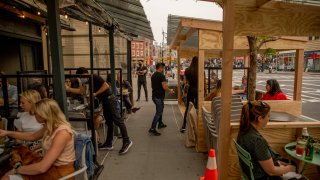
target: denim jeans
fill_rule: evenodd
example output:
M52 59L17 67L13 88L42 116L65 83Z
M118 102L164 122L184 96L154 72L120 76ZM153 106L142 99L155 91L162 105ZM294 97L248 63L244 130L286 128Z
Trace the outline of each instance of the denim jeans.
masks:
M136 99L140 99L141 90L141 86L143 86L145 94L146 101L147 99L148 101L148 96L147 85L147 81L145 80L138 80L138 98Z
M154 117L153 120L152 124L151 129L155 129L157 124L163 124L162 120L162 116L164 107L164 100L165 99L161 98L152 97L152 99L156 106L156 112Z
M111 144L113 140L114 132L114 130L113 123L117 125L119 128L123 139L123 143L129 142L129 139L126 126L125 126L123 118L121 117L121 113L120 104L118 100L118 98L113 95L112 96L107 98L103 103L103 113L106 119L106 123L108 127L106 143L109 144Z

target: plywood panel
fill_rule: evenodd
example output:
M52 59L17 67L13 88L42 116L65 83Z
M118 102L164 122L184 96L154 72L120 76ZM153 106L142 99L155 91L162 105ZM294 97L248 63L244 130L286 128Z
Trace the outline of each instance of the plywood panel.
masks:
M222 34L221 32L206 30L199 30L199 48L202 49L222 49Z
M276 100L269 100L264 102L268 103L271 107L271 111L278 112L286 112L293 115L298 117L299 116L302 114L302 105L301 101L285 100L278 101Z
M240 1L236 8L235 35L254 35L258 36L265 35L272 35L279 36L283 35L292 36L305 36L320 35L320 7L313 7L305 6L305 8L300 4L286 3L272 2L268 3L265 7L257 9L254 2L252 1L248 8L244 2L244 1Z
M261 48L261 50L271 48L279 50L286 50L301 49L305 49L307 44L307 42L304 38L284 37L280 37L278 40L265 43ZM221 50L222 48L223 41L221 32L208 30L199 30L199 48L202 49L207 49L205 50L212 49ZM248 50L249 48L248 41L246 37L247 36L235 36L234 39L234 49L237 50Z

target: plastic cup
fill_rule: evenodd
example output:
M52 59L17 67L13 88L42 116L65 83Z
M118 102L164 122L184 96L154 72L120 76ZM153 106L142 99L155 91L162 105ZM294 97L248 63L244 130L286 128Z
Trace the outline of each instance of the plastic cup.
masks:
M296 155L299 156L303 156L306 143L304 139L302 138L298 138L296 142Z

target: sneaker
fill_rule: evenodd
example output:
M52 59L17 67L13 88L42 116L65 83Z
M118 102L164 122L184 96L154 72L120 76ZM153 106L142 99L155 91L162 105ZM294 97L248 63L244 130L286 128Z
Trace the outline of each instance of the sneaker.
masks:
M159 124L158 127L158 129L165 128L167 127L167 125L162 123L163 124Z
M105 143L97 147L101 150L112 150L114 148L112 144L109 144Z
M139 110L140 110L141 107L135 108L137 107L135 107L130 110L134 113Z
M159 136L162 134L156 131L158 130L154 129L149 129L149 131L147 132L151 133L149 134L155 136Z
M126 154L133 144L133 142L131 141L128 142L123 144L123 145L120 151L119 152L120 155Z
M182 133L183 133L187 130L185 128L181 128L180 131Z

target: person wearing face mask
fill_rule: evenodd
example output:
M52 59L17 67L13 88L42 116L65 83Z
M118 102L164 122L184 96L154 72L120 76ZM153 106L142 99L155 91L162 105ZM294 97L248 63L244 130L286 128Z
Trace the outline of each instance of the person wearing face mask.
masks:
M148 101L148 97L147 84L146 75L148 71L147 67L145 65L144 67L143 61L139 61L139 65L137 69L138 81L137 80L138 88L138 97L136 101L140 101L141 87L142 86L143 86L145 94L145 98L147 102Z
M106 141L98 147L102 150L113 150L113 123L119 127L122 137L123 141L123 145L119 152L120 155L127 153L133 143L130 139L128 135L126 126L122 117L121 118L121 113L120 104L117 97L113 93L108 83L103 80L103 78L93 73L93 96L99 99L99 102L102 103L103 110L103 114L106 119L106 123L108 127L107 136ZM76 74L83 75L88 75L89 73L87 69L83 67L77 68ZM67 93L68 92L76 93L80 94L82 90L73 88L66 88ZM88 78L81 78L82 84L88 84Z

